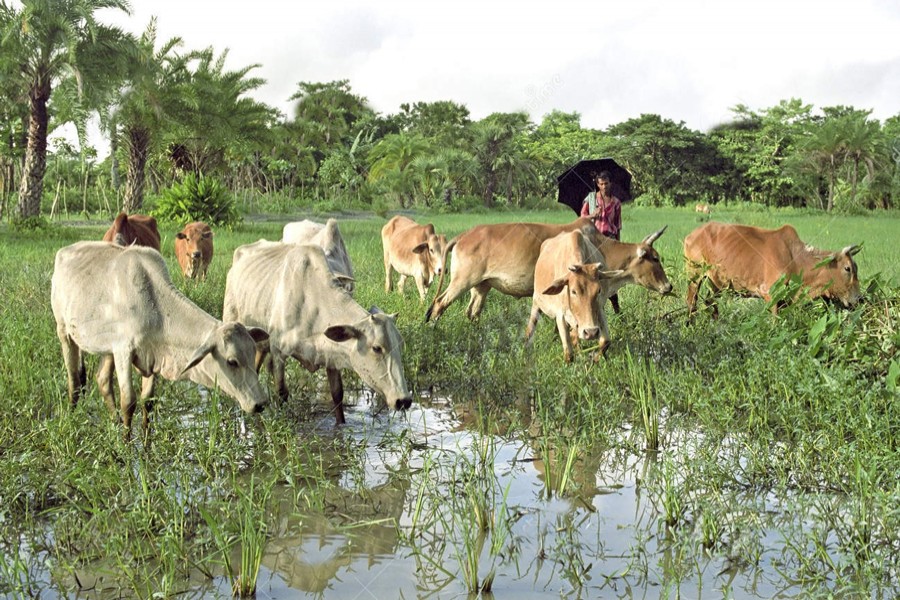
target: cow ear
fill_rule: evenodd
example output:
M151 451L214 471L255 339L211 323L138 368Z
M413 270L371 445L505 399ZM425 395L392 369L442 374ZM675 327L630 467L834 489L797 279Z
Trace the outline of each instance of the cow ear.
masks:
M213 237L213 232L211 231L207 231L202 234L202 238L204 239L208 239Z
M253 340L258 344L269 341L269 336L268 332L258 327L251 327L247 329L247 330Z
M352 291L355 283L355 279L351 277L341 274L335 274L334 278L337 283L339 287L343 287L349 291Z
M425 251L427 250L428 246L427 242L424 242L419 244L412 249L412 252L416 254L420 254Z
M176 238L179 239L187 239L187 237L183 232L179 232L176 234Z
M605 266L601 264L597 264L598 269L596 272L596 276L598 280L618 279L623 277L627 275L624 270L602 270Z
M343 342L351 339L355 339L361 337L361 332L354 327L347 325L335 325L327 328L324 333L327 338L336 342Z
M196 350L194 354L189 361L187 365L182 371L181 375L198 364L209 354L215 349L215 342L205 343L205 344Z
M556 295L560 293L566 287L568 283L568 277L564 277L556 280L549 285L541 294L548 295Z
M664 233L667 228L667 224L659 230L647 236L641 243L650 246L652 246L655 241Z

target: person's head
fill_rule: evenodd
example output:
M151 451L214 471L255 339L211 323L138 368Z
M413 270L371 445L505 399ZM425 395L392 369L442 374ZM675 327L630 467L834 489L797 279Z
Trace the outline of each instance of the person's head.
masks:
M596 175L595 182L598 190L606 191L610 190L611 183L609 173L606 171L602 171Z

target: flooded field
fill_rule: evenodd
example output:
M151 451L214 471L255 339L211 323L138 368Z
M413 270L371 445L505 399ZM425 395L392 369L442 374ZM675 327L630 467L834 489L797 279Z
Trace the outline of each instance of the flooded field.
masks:
M367 397L348 409L348 426L336 431L327 416L299 432L318 453L320 479L308 490L302 481L270 483L248 502L236 498L238 522L251 515L262 538L256 598L372 598L405 597L459 598L479 589L521 598L682 597L788 598L862 589L873 597L894 597L900 575L896 564L883 566L883 585L854 570L854 557L845 555L843 533L834 523L854 517L853 503L835 493L798 493L789 486L759 487L738 471L712 481L690 465L703 464L705 469L740 469L747 449L739 436L713 440L664 421L665 451L639 452L643 434L624 424L612 438L592 446L548 447L539 418L528 403L512 406L506 420L486 423L478 405L425 396L406 413L374 415ZM24 587L11 596L110 598L133 595L138 577L119 556L61 565L58 549L72 524L51 514L40 520L42 540L31 531L3 547L5 584L17 576ZM191 575L168 582L164 590L183 597L230 597L243 550L255 540L240 526L223 537L221 559L187 571ZM194 498L219 493L215 490L192 488L189 476L175 471L167 493L184 511L180 527L190 530ZM238 422L225 426L243 439L248 467L266 431ZM164 548L142 567L163 576L167 572ZM184 418L185 427L208 427L210 423ZM150 544L165 545L169 535L159 531ZM252 490L251 476L242 476L241 487ZM174 546L170 560L182 560Z

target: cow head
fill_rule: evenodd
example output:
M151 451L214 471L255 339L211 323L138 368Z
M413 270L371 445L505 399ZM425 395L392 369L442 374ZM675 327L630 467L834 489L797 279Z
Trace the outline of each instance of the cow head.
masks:
M612 282L627 276L622 270L608 271L603 262L598 263L578 264L570 265L566 274L552 282L542 293L546 295L556 295L566 291L566 320L579 339L589 340L599 337L601 350L609 345L609 334L604 309L605 302L596 302L599 296L605 296L607 286Z
M854 307L861 298L856 264L852 257L861 250L861 245L851 245L834 254L820 264L820 268L825 274L820 276L827 280L822 288L822 296L839 302L845 307Z
M632 282L665 295L672 293L672 287L663 268L659 254L653 247L653 243L665 232L667 225L659 230L647 236L636 247L634 253L629 259L627 265L619 266L628 273Z
M185 278L205 277L208 262L212 256L213 232L207 224L198 222L189 224L181 231L176 234L176 253Z
M208 387L217 387L230 397L236 400L244 412L251 413L262 411L267 401L258 377L255 363L257 343L262 343L268 339L268 334L264 330L254 327L249 329L236 322L220 324L210 332L202 344L194 353L181 373L193 382Z
M412 252L418 256L422 264L425 283L426 286L430 285L435 277L440 276L443 268L443 253L447 243L445 235L440 235L434 234L433 226L429 225L426 241L419 244L412 249Z
M388 315L375 309L367 317L353 324L335 325L326 328L325 335L328 339L339 344L351 367L364 382L385 398L390 408L405 409L411 407L412 399L405 377L402 361L403 340L395 324L396 315Z

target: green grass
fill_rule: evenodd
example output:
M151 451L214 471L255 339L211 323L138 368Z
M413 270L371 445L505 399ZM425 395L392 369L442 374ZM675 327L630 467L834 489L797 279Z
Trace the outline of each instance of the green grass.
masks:
M672 587L693 573L707 551L759 563L760 541L747 538L747 530L774 529L785 539L779 564L786 584L868 595L900 588L895 563L900 527L900 470L898 377L900 373L900 245L896 244L900 215L826 216L817 213L716 207L713 219L766 226L793 223L804 241L832 251L862 241L864 249L856 257L867 301L850 312L803 300L773 317L759 300L723 297L717 322L700 313L691 324L685 321L681 240L702 222L693 211L625 206L623 239L634 242L667 224L668 230L656 243L677 295L665 298L632 286L621 291L622 315L609 315L613 343L596 365L588 352L577 353L571 366L563 362L555 329L545 320L537 327L532 348L522 346L529 302L491 293L478 323L465 319L465 297L453 304L437 324L424 324L425 308L411 285L404 296L384 293L380 233L385 218L350 215L339 220L354 265L359 303L399 314L407 378L416 392L451 397L455 406L472 405L471 431L518 442L548 460L547 491L588 504L600 455L610 452L643 457L648 446L658 446L661 461L643 482L657 519L672 526L662 537L674 562ZM107 222L56 226L41 232L17 233L0 224L0 520L0 540L28 540L33 546L0 545L0 594L74 596L84 572L105 572L106 593L127 596L176 595L190 585L249 593L259 572L259 549L282 515L317 513L344 524L346 517L333 502L343 473L365 481L367 447L384 445L394 454L419 456L416 442L405 435L363 442L314 425L329 410L316 377L293 365L288 374L295 402L246 420L232 401L214 392L204 399L187 383L161 383L153 416L152 446L137 436L124 443L89 377L90 390L75 409L67 405L64 369L48 299L55 250L80 239L100 239ZM493 453L450 459L429 447L417 472L399 475L414 484L404 503L412 524L397 536L438 580L458 578L465 592L498 585L515 572L516 553L503 549L514 541L506 486L481 464ZM162 231L163 251L175 284L208 313L221 317L225 279L235 247L261 238L280 239L283 221L266 221L215 232L215 255L206 282L183 281L173 254L174 229ZM560 577L581 586L589 566L578 552L577 523L567 514L546 541L548 553L557 552ZM571 220L573 213L557 212L414 216L450 237L483 222ZM753 499L768 496L795 503L796 519L771 523ZM639 574L657 559L636 553L628 585L645 585ZM458 537L438 538L433 531L479 514ZM273 488L287 492L277 511L267 499ZM467 492L446 502L449 491ZM359 384L349 375L348 390Z

